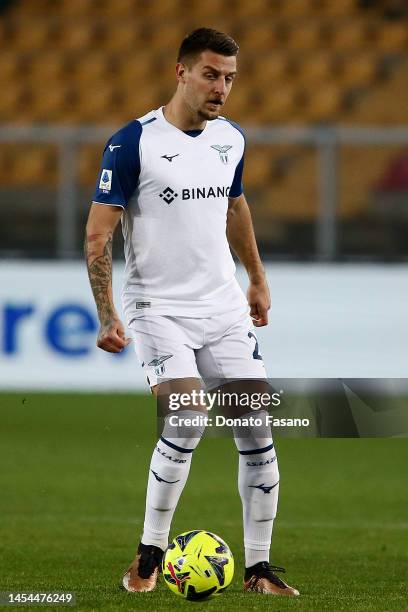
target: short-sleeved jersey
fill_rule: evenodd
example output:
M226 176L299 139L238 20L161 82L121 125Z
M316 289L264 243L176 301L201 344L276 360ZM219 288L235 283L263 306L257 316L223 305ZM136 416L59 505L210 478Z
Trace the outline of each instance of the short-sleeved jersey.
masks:
M136 317L145 313L175 316L206 317L240 307L247 302L235 278L235 267L226 236L226 223L229 197L238 197L243 191L242 182L245 142L243 132L239 126L221 117L207 122L203 130L184 132L168 122L161 107L126 125L110 138L104 150L102 165L93 200L100 204L121 206L124 210L122 220L126 265L122 301L128 324Z

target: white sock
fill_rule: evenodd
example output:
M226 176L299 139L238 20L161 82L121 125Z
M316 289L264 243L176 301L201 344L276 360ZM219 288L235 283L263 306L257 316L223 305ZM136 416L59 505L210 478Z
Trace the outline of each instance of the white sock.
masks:
M188 477L193 451L199 442L204 429L197 427L183 428L183 437L174 437L175 433L174 428L169 427L167 419L162 435L154 449L150 465L147 489L145 517L143 534L141 540L143 544L157 546L163 550L167 547L170 528L172 519L180 497ZM185 410L183 416L195 416L198 412Z
M273 524L277 511L279 488L279 473L275 449L273 445L271 433L265 437L257 438L257 429L253 432L248 431L246 437L235 437L235 442L239 452L239 463L238 486L243 508L244 545L245 549L245 566L250 567L261 561L269 561ZM256 415L261 418L262 413ZM242 427L239 434L242 435Z

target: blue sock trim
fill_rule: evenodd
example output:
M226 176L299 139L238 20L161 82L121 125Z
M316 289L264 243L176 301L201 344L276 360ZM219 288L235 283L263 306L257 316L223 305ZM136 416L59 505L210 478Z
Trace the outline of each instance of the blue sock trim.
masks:
M239 454L243 455L247 455L260 454L268 451L272 449L273 449L274 445L272 442L269 446L259 449L250 450L244 451L239 451Z
M172 443L161 436L160 439L160 440L171 448L179 452L186 453L192 453L194 449L186 449L178 446Z

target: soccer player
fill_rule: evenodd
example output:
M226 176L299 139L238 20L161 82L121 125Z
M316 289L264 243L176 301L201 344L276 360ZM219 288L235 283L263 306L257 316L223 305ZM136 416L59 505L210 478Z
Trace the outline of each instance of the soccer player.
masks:
M215 30L200 27L182 41L176 65L177 88L169 104L132 121L113 135L105 147L101 169L86 229L85 250L89 276L100 320L97 347L113 353L122 351L130 341L115 309L112 293L112 236L120 218L124 237L126 265L122 301L128 327L133 335L135 349L152 391L158 397L168 392L192 393L201 389L201 379L208 387L216 380L266 380L266 373L253 328L267 325L270 297L242 184L245 144L244 132L238 125L220 115L235 78L238 46L231 37ZM243 508L245 561L244 590L270 594L298 596L298 591L281 580L275 572L284 569L269 565L269 552L278 499L279 475L270 427L262 438L249 428L245 436L234 435L239 457L239 489ZM172 517L187 479L193 451L198 444L204 427L183 427L176 435L167 418L160 438L153 452L149 473L143 534L135 559L123 577L123 585L129 592L151 591L155 588L163 552L167 546ZM246 298L237 282L230 246L248 272L249 286ZM179 413L189 416L205 411L205 406L191 406Z

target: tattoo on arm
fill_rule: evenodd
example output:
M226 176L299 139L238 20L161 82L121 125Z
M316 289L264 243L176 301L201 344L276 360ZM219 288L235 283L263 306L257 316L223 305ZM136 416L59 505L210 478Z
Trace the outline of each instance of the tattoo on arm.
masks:
M101 248L93 249L90 243L97 242L100 248L100 236L86 236L84 246L89 278L94 297L97 307L100 320L102 325L107 325L116 316L112 298L112 249L113 235L110 231L104 244L102 254L97 255Z

